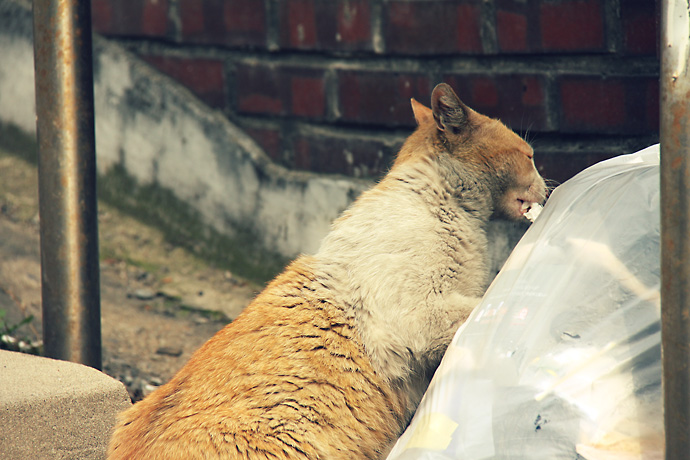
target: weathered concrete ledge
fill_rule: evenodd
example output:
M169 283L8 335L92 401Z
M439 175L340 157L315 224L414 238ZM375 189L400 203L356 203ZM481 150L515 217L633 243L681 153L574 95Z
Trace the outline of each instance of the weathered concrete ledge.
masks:
M240 229L254 235L265 248L289 258L316 250L331 223L370 183L351 179L291 171L274 164L253 140L219 113L208 108L177 83L157 72L118 46L96 36L94 40L94 71L97 159L98 170L102 174L119 164L141 184L155 183L174 192L177 197L197 209L208 225L222 233L231 235ZM29 3L22 0L0 0L0 122L11 124L35 136L35 117L32 21Z
M0 459L104 459L107 443L118 413L131 405L128 393L122 383L92 368L78 364L7 351L0 351L0 442Z

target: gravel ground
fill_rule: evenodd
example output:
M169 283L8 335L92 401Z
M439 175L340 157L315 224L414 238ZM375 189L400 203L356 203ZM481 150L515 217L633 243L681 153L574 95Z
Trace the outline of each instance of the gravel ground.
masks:
M240 312L261 288L225 270L213 267L188 252L165 241L162 233L133 219L99 202L99 238L101 257L101 316L104 372L124 382L135 402L171 377L188 359L196 349ZM5 332L3 348L19 348L20 344L27 349L39 343L42 329L41 312L39 240L36 168L20 159L0 151L0 257L3 261L0 265L0 336ZM7 335L5 327L19 324L28 321Z

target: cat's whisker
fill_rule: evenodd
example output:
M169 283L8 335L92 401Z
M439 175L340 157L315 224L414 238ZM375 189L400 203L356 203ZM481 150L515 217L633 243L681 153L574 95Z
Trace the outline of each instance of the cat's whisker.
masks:
M546 196L548 197L554 189L561 185L561 183L555 180L549 179L544 179L546 187Z

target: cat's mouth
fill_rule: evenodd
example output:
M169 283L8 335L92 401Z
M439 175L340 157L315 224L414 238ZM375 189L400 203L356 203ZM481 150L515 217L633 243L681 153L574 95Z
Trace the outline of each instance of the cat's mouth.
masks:
M529 201L523 200L518 198L517 200L519 204L519 210L520 214L529 220L533 222L537 217L541 211L542 207L540 203Z

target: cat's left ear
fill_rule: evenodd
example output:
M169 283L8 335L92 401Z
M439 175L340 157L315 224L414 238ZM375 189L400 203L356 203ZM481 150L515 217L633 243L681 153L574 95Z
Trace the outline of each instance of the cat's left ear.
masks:
M445 83L440 83L434 89L432 93L431 102L433 116L439 130L458 134L465 130L469 123L469 108L463 104L449 85Z
M413 98L411 98L411 104L415 120L419 126L427 122L431 122L433 119L433 115L431 109L423 105Z

